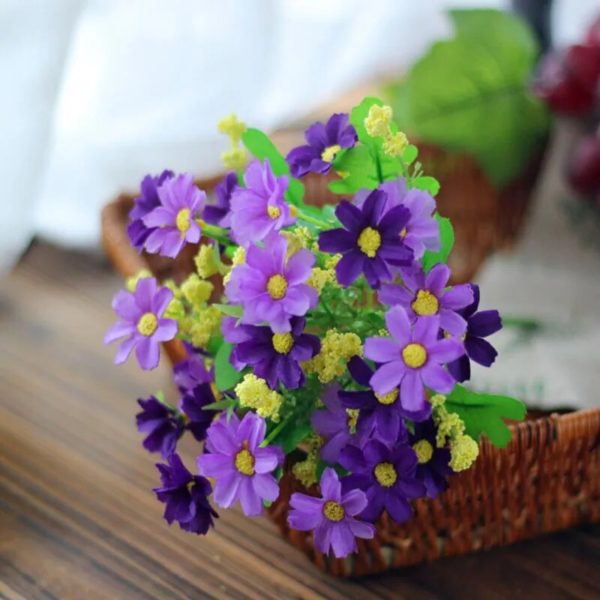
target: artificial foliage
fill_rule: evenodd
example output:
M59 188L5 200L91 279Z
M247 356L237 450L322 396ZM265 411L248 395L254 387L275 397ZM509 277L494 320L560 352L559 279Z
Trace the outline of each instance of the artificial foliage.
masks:
M480 289L472 284L451 285L447 262L455 239L452 224L436 210L437 180L422 171L417 151L394 121L391 107L374 98L366 98L348 114L335 114L325 123L315 123L306 132L306 142L283 157L268 137L230 115L218 125L232 142L222 158L229 170L210 197L188 175L168 171L144 178L130 215L129 236L135 249L174 258L188 245L196 245L195 270L184 281L158 281L147 271L132 277L112 301L118 320L106 334L106 343L121 340L114 362L123 363L133 352L143 370L159 365L161 343L176 339L183 341L188 357L173 367L178 400L170 404L161 393L139 399L137 422L146 450L162 455L156 497L165 504L165 520L193 533L205 534L214 524L218 509L240 504L246 516L257 516L279 497L279 479L286 474L300 480L307 492L292 494L288 520L292 528L312 531L316 550L342 557L356 551L356 538L371 538L384 511L398 523L412 518L414 498L438 496L455 473L470 468L477 459L481 435L501 447L511 438L503 419L523 419L525 411L521 401L497 395L481 394L466 387L472 361L490 367L497 354L487 338L502 327L496 310L480 310ZM336 204L316 207L305 194L302 179L309 174L327 178L330 190L341 196ZM183 464L177 446L184 435L199 441L197 463L193 469Z

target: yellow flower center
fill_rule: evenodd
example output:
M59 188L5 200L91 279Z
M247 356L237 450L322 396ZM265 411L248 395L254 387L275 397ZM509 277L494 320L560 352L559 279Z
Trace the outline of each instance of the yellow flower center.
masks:
M156 316L150 312L146 312L139 320L137 326L139 333L145 336L151 336L156 330L158 326L158 321Z
M272 337L272 341L273 347L275 351L281 354L288 354L293 347L294 341L293 337L291 333L275 333Z
M326 147L324 151L322 152L321 159L326 162L330 163L334 160L337 153L341 150L341 146L337 144L330 146Z
M359 409L346 409L348 416L347 425L349 429L350 433L354 434L356 432L356 428L359 415Z
M267 208L267 212L269 217L273 220L279 218L281 214L281 210L276 206L269 205Z
M398 395L398 390L397 388L385 394L379 394L375 393L375 396L379 403L383 405L390 405L396 402Z
M408 232L406 227L404 227L401 231L399 235L403 240L406 236Z
M437 314L439 309L439 302L436 296L429 291L421 289L417 293L417 295L411 306L415 313L420 316L429 316Z
M424 464L430 461L432 457L433 453L433 448L430 442L426 439L422 439L415 443L412 447L415 452L419 464Z
M378 231L370 227L366 227L359 236L358 243L360 250L370 258L375 257L377 251L381 245L381 236Z
M420 343L410 343L402 349L402 356L405 363L408 366L415 369L419 368L424 365L427 359L427 351Z
M279 300L283 298L287 292L288 284L287 280L283 276L279 274L275 274L268 279L267 286L267 290L270 296L275 300Z
M255 474L254 467L255 461L254 457L247 448L244 448L238 452L235 457L235 467L237 471L245 475L251 476Z
M329 520L334 522L338 522L342 520L345 515L345 511L342 505L337 502L333 501L327 501L324 505L323 509L323 513L325 517Z
M176 219L176 228L180 231L182 238L189 229L191 225L190 220L190 210L187 208L185 208L180 210L177 214Z
M397 479L397 473L393 465L387 462L377 464L373 472L378 483L383 487L392 487L396 483Z

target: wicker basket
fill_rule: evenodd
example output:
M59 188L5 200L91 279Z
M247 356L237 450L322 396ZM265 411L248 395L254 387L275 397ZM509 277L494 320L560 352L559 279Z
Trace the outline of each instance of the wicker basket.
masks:
M385 514L377 524L377 536L371 541L358 540L359 553L346 559L331 559L315 551L310 533L290 530L286 522L290 494L302 487L290 474L291 463L286 465L286 472L281 481L281 497L270 507L269 514L287 538L323 570L337 576L358 576L506 544L555 530L600 520L600 408L559 415L551 414L511 426L514 438L506 449L498 450L484 440L479 458L473 468L451 478L449 489L434 500L419 499L415 504L415 518L401 526L391 521ZM159 277L170 276L180 280L192 270L193 247L173 261L154 256L141 256L130 246L126 231L127 214L133 204L130 196L122 195L104 208L102 216L102 237L107 254L122 276L131 276L143 268L149 268ZM440 197L440 211L454 219L458 243L463 240L461 255L471 258L460 271L462 280L471 277L493 244L493 233L479 227L476 215L461 221L461 213L453 214L447 201ZM186 356L182 343L174 340L165 344L165 349L174 364ZM316 180L307 181L307 198L325 198ZM198 182L205 189L211 190L216 180Z

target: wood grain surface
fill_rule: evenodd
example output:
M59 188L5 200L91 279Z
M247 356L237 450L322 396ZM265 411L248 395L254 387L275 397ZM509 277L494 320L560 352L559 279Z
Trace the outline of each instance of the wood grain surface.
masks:
M222 511L215 530L203 539L168 527L161 518L162 508L150 490L157 482L154 459L143 450L135 428L136 398L160 389L171 392L168 364L149 374L139 371L134 361L119 368L112 366L113 349L102 346L102 335L113 320L109 300L121 284L102 259L60 251L48 245L35 244L13 273L0 283L0 598L128 599L133 598L395 598L514 598L600 598L600 526L575 529L508 547L355 581L333 579L319 572L303 555L284 541L268 518L247 519L238 510ZM188 466L193 467L194 444L184 443L182 454Z

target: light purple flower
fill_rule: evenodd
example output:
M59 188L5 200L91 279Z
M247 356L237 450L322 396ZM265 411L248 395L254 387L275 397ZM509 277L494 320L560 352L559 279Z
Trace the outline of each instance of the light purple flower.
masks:
M113 299L112 306L119 319L107 332L103 343L108 344L120 338L126 338L119 347L115 359L115 364L120 364L126 361L133 349L136 348L136 357L142 369L154 369L158 365L160 356L160 343L173 339L177 333L177 321L161 317L173 297L173 293L166 287L158 287L155 278L145 278L139 280L134 293L122 290L117 293Z
M284 195L289 183L286 176L277 177L273 174L269 161L265 159L263 163L256 161L249 165L244 176L245 187L238 187L231 196L231 227L234 238L241 245L246 246L251 242L262 241L271 233L292 224L295 220L291 215L289 206L285 200Z
M263 509L263 500L275 501L279 494L279 488L276 480L272 473L279 465L283 457L279 448L271 446L261 447L266 431L266 422L253 412L247 412L241 421L234 413L228 420L225 415L212 424L207 433L206 448L208 452L198 457L198 467L201 474L215 479L214 501L221 507L228 508L239 500L246 516L259 516Z
M377 394L387 394L399 386L401 406L408 411L420 411L426 407L425 386L440 393L449 393L455 385L455 379L442 365L456 359L464 353L464 345L454 338L439 339L440 321L439 316L420 317L413 328L405 309L396 305L385 314L386 325L392 337L370 337L365 342L365 357L381 364L369 382Z
M320 485L322 497L318 498L300 493L293 493L290 500L291 509L288 516L288 523L292 529L303 531L314 530L314 546L320 553L327 554L331 548L336 558L343 558L349 554L358 551L355 538L372 539L375 534L375 527L371 524L355 518L366 508L368 503L366 495L363 491L356 489L343 494L341 483L334 469L326 467L321 477Z
M145 243L145 249L150 253L157 253L172 258L176 257L186 243L198 243L201 236L201 229L196 219L200 217L206 201L206 194L195 186L192 175L188 174L181 174L164 182L157 190L161 205L143 217L143 223L148 227L156 228L149 236Z
M379 294L380 302L391 305L401 305L406 311L412 322L419 317L439 315L441 328L454 336L459 337L466 333L467 321L457 311L466 307L473 301L473 292L470 285L464 284L446 288L451 272L449 267L444 264L437 264L426 275L421 268L405 269L402 273L402 285L391 284L383 285Z
M225 290L230 302L242 304L243 308L242 323L256 325L266 321L277 334L291 331L290 319L294 316L304 316L308 310L316 306L318 299L317 291L305 283L310 276L315 257L309 250L301 249L286 260L287 242L285 237L274 233L265 241L265 249L252 244L247 250L245 263L234 268Z

